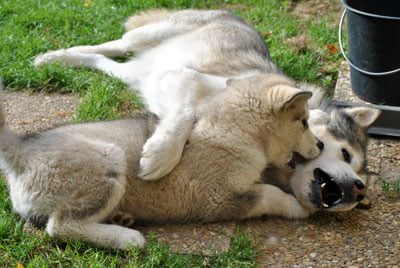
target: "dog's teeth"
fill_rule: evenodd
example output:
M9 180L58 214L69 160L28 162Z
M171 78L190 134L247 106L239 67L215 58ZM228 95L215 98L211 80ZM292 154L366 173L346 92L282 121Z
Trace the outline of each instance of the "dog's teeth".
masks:
M328 207L330 206L325 203L323 203L323 207L328 208L330 208Z
M322 183L324 184L321 184L321 188L324 188L326 185L326 183Z
M332 204L334 205L338 204L341 200L342 199L339 199Z

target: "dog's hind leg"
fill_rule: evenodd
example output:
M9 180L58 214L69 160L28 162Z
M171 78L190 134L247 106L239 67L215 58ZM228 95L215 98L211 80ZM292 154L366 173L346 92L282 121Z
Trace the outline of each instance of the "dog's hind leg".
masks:
M122 56L129 52L138 53L159 45L166 40L172 37L186 32L193 29L193 26L189 25L172 23L167 21L163 21L159 22L144 25L128 32L123 35L122 38L97 45L93 45L77 46L66 49L66 51L71 52L96 54L100 54L109 57L113 57Z
M51 217L46 229L51 236L67 240L69 239L77 241L79 240L91 243L106 248L122 249L123 250L130 246L144 247L145 239L141 233L135 230L115 225L92 222L87 223L83 222L70 220L64 221Z
M144 237L137 231L119 226L99 223L106 219L112 212L123 197L125 190L125 178L113 172L109 172L105 178L93 180L89 194L86 189L77 189L77 192L68 193L72 196L58 205L54 213L50 217L47 225L46 230L51 236L63 239L81 240L95 244L102 247L121 249L125 249L129 246L143 246L145 242ZM81 184L76 186L82 188Z
M130 41L123 37L120 39L114 40L100 44L96 45L90 45L76 46L66 49L67 52L79 53L92 54L98 54L111 58L122 56L123 56L129 52L131 52L129 48L129 42Z
M133 85L135 81L134 71L127 67L128 64L132 65L130 62L126 63L120 63L99 54L89 54L68 52L67 50L60 50L51 52L40 55L35 58L34 63L35 67L41 66L44 64L56 62L68 65L74 67L86 67L97 70L101 71L107 74L120 79L129 85Z
M206 11L188 11L180 12L172 19L168 19L169 15L174 12L163 10L150 12L149 14L144 13L140 15L131 17L127 22L125 26L128 31L119 39L96 45L89 45L77 46L66 49L67 52L90 54L99 54L108 57L115 57L122 56L129 52L139 53L157 46L169 39L173 37L190 31L198 28L205 24L211 22L218 17L231 16L233 15L226 11L216 11L212 12ZM38 57L64 50L63 49L52 52L48 52ZM157 19L153 16L156 14L160 15Z
M237 201L238 207L237 211L241 211L240 219L244 219L263 216L263 215L280 216L288 218L305 218L310 215L310 211L303 207L293 195L285 193L277 187L269 184L255 184L248 193L240 196Z
M194 28L192 25L178 24L166 21L161 21L159 22L147 24L129 31L123 35L121 39L111 41L96 45L90 45L76 46L65 49L61 49L54 51L50 51L36 57L34 61L36 66L46 58L50 59L54 54L67 52L68 53L97 54L112 58L125 55L129 52L133 52L135 53L144 51L156 46L157 46L166 40L174 36L188 31Z
M126 160L124 150L117 146L81 136L77 136L78 143L72 143L60 158L51 163L52 169L58 173L51 173L52 180L54 201L51 205L52 209L50 213L46 231L52 236L64 239L80 240L96 244L103 247L109 247L123 249L129 245L142 246L145 240L139 232L114 225L102 224L117 207L125 194L127 181L126 176Z

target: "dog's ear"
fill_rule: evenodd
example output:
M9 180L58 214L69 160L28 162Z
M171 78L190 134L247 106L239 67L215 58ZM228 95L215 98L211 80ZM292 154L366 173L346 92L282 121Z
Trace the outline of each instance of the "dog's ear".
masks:
M311 98L312 94L310 91L300 91L298 90L289 95L288 93L286 101L284 102L280 108L281 111L286 111L294 107L296 107L299 105L304 106L305 102L309 99Z
M312 92L312 96L308 101L308 105L309 109L317 109L320 107L325 94L324 90L321 88L317 86L308 84L306 83L302 83L298 84L298 86L301 90L310 91Z
M330 117L329 114L328 114L322 110L318 109L313 109L309 111L309 117L308 122L310 126L317 125L322 125L326 124L330 121Z
M350 108L346 109L346 113L350 115L356 123L360 125L362 127L368 128L379 116L381 114L381 110L372 108L362 107L358 107L354 108Z

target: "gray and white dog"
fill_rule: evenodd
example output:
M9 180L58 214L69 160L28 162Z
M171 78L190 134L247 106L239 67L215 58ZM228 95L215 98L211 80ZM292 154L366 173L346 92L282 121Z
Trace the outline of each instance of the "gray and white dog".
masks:
M346 211L352 209L358 204L365 208L370 206L367 190L369 179L366 154L368 137L366 132L373 122L377 119L381 112L380 110L365 107L347 108L340 108L324 103L319 106L319 100L310 103L311 108L309 124L312 131L325 145L323 152L317 159L306 161L301 158L295 171L288 171L271 166L266 168L263 173L263 181L276 185L285 191L294 194L303 205L312 211L322 210L333 211Z

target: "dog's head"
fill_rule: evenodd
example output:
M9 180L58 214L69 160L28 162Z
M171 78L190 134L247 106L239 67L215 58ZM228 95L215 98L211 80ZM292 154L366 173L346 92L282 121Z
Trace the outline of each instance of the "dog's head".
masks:
M367 108L350 108L346 109L334 109L326 111L317 109L310 112L311 114L309 122L310 128L313 132L325 145L323 152L319 157L304 164L299 165L290 180L291 188L297 199L305 206L314 211L324 209L331 211L344 211L352 209L360 201L365 197L368 178L366 167L366 152L367 138L366 131L379 115L380 111L375 109Z
M312 96L311 92L296 88L292 81L280 75L259 75L241 79L228 81L228 88L234 88L244 100L243 108L250 111L249 116L245 119L248 123L248 128L252 129L252 135L265 142L268 159L273 160L273 164L282 168L294 168L293 157L293 152L296 151L305 158L309 159L317 157L321 152L323 145L313 134L310 130L307 122L309 114L307 105L307 101Z

